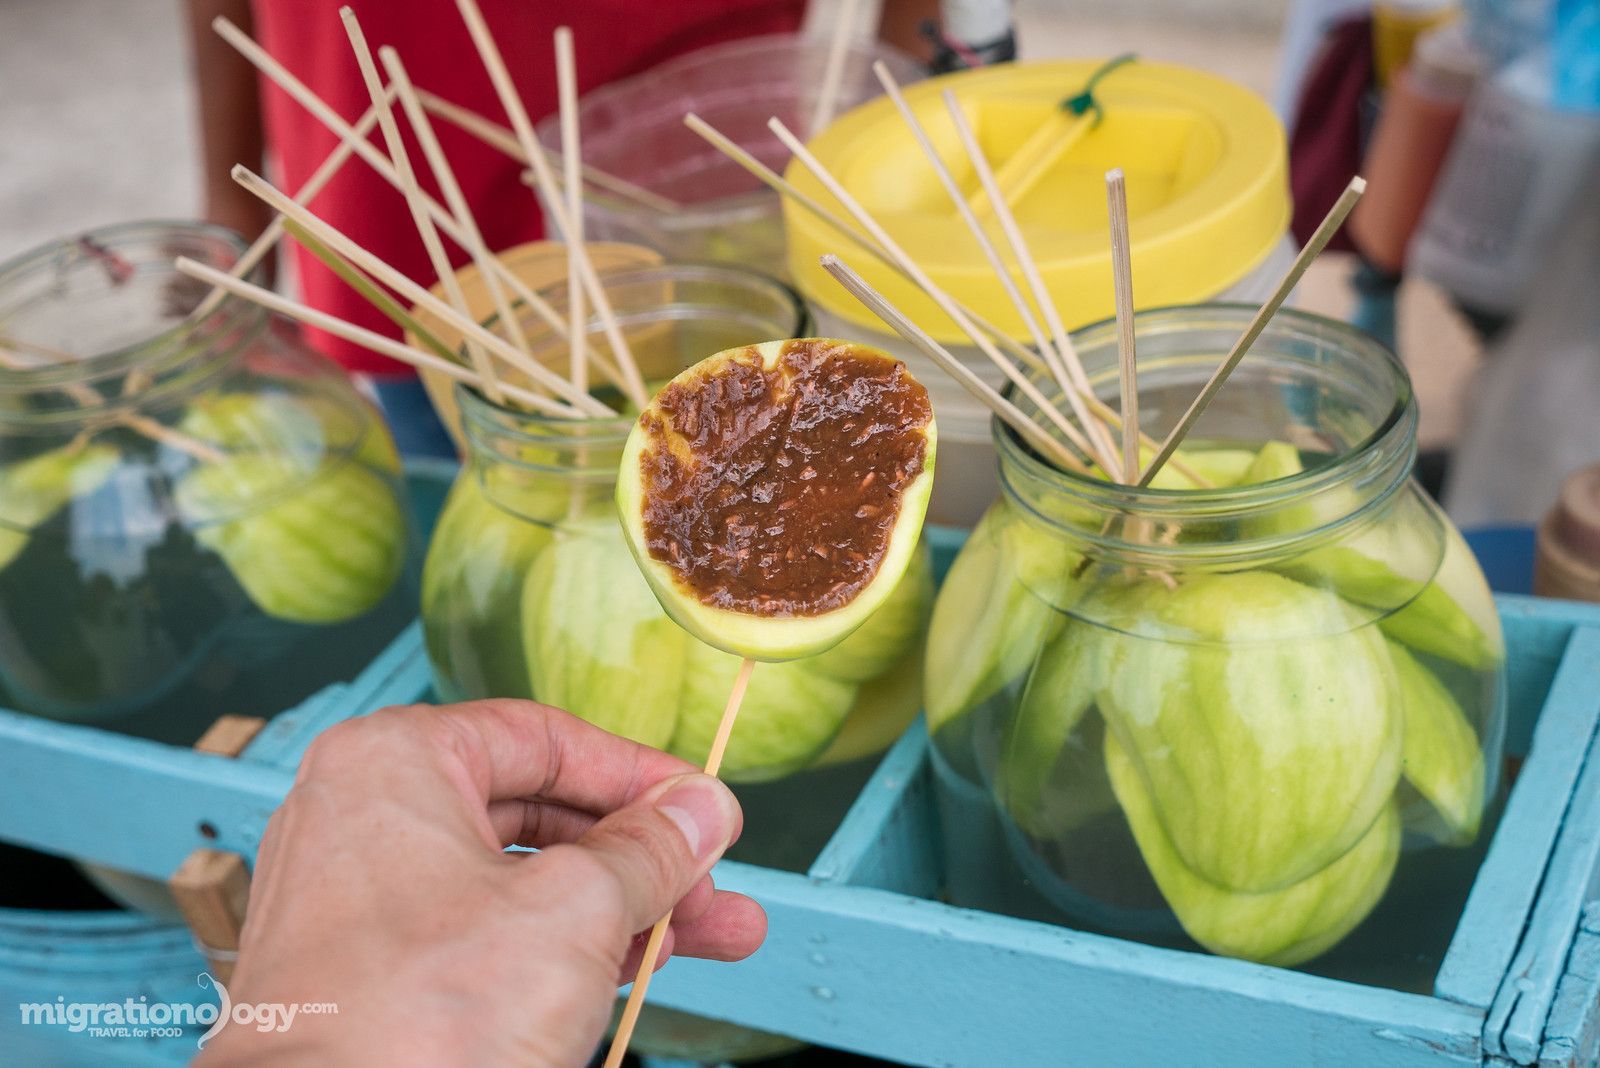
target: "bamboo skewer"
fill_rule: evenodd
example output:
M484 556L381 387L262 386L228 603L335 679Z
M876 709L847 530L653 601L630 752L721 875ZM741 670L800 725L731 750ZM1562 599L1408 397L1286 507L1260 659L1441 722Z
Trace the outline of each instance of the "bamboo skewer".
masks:
M1309 239L1267 301L1262 305L1249 325L1166 438L1137 483L1141 487L1146 487L1179 446L1230 375L1265 329L1272 317L1282 305L1310 265L1333 237L1365 191L1367 181L1358 176L1353 178Z
M436 117L446 121L517 161L526 164L530 162L512 130L467 108L447 100L423 88L416 90L423 107ZM681 210L681 204L586 163L580 163L581 177L596 188L633 202L636 206L658 213L670 213Z
M576 391L566 379L528 358L503 339L469 318L461 317L444 301L383 260L368 251L308 209L296 204L269 183L240 164L233 169L234 178L268 204L304 227L307 231L371 276L448 322L463 334L476 340L492 353L525 371L539 385L581 410L598 417L610 417L617 414L589 395Z
M214 30L261 72L341 139L341 148L358 155L395 189L402 190L400 178L389 158L368 141L365 132L358 132L313 91L227 19L219 17L212 22ZM569 337L568 323L552 307L495 257L490 262L502 281L561 339ZM463 249L469 249L469 242L462 228L445 208L424 194L423 202L435 224ZM590 356L619 387L626 389L626 379L613 362L591 346Z
M472 319L464 293L432 220L420 199L422 193L380 78L371 51L352 8L342 7L339 13L345 28L363 80L375 107L379 108L379 123L392 162L401 180L401 191L435 274L453 309L464 319ZM467 337L464 344L470 363L482 381L488 398L495 403L503 403L504 397L488 355L475 338Z
M520 317L513 307L498 275L491 265L495 255L488 248L447 157L438 141L429 119L417 99L414 86L397 52L387 45L378 52L413 130L449 207L468 240L468 249L494 305L498 318L513 345L524 352L529 352L529 345L520 323Z
M669 910L653 927L643 952L640 966L602 1068L620 1068L645 999L665 935L670 927L673 911ZM717 775L756 661L746 657L742 662L715 733L703 770L706 775Z
M558 90L559 121L562 147L562 165L567 217L571 230L567 235L568 251L568 324L581 324L587 322L582 288L580 284L578 260L585 249L582 182L580 176L581 156L575 57L572 31L563 25L554 34ZM587 379L583 332L573 328L569 341L569 376L575 387L587 389Z
M1013 362L1003 357L985 335L955 303L911 258L780 120L773 118L767 124L785 145L894 259L961 329L969 335L980 350L1062 433L1064 437L1088 456L1095 455L1081 432L1048 399Z
M822 267L886 324L950 375L972 395L1037 448L1067 469L1080 473L1087 473L1088 467L1060 441L1052 437L1036 422L995 390L908 318L836 256L830 254L822 258Z
M1119 167L1106 174L1119 361L1119 380L1123 422L1122 437L1124 482L1138 482L1140 472L1140 456L1136 343L1131 267L1131 244L1124 173Z
M922 148L929 161L989 262L996 276L1023 320L1050 372L1082 424L1088 428L1092 420L1057 354L1052 351L1042 329L1014 281L998 250L967 203L958 184L923 126L904 98L900 88L885 64L878 60L872 69ZM1108 461L1110 454L1099 448L1085 453L1097 458L1104 469L1111 472L1115 459Z
M832 123L835 117L843 78L845 61L856 29L860 0L841 0L830 37L821 83L812 113L806 127L809 135L814 137Z
M294 194L296 203L309 204L342 169L356 149L350 140L342 140ZM247 248L229 272L236 278L245 278L281 240L284 233L281 216L275 215L266 228ZM378 106L369 106L352 128L356 137L365 142L378 120ZM191 320L201 320L214 311L225 295L225 290L215 289L188 315ZM390 87L385 89L385 100L392 100L394 89ZM219 16L217 21L227 23L226 19Z
M1038 306L1051 330L1055 346L1055 356L1080 392L1079 400L1093 396L1093 391L1068 334L1012 212L995 185L994 173L954 93L946 90L942 95L956 131L983 186L989 190L996 218L1005 234ZM1067 390L1067 396L1074 410L1104 454L1110 454L1111 464L1101 464L1113 479L1121 480L1120 463L1115 462L1116 449L1105 426L1097 420L1086 419L1073 391Z
M512 123L512 128L538 179L546 212L554 218L562 234L571 242L576 229L564 209L550 165L535 136L531 122L475 0L457 0L457 5L501 103ZM613 355L625 378L625 391L641 409L648 403L647 392L632 353L623 336L608 297L580 240L576 260L584 287L593 303ZM569 326L574 333L583 332L583 324L574 322Z
M481 388L482 380L470 370L457 363L338 318L185 257L181 257L175 262L182 273L217 286L232 294L385 356L425 369L437 371L459 381ZM503 382L501 388L508 397L539 413L574 420L589 418L590 414L527 389Z
M766 166L743 148L695 114L689 112L684 121L688 127L781 196L788 197L890 269L916 284L916 279L897 262L890 253L848 222ZM1041 359L1018 343L1002 330L959 302L954 303L993 341L1025 366L1042 373L1049 373ZM1119 416L1095 396L1087 399L1091 408L1099 417L1120 428L1122 424ZM1179 459L1174 458L1171 463L1199 486L1209 487L1211 483ZM1154 451L1159 446L1155 440L1141 433L1141 445Z

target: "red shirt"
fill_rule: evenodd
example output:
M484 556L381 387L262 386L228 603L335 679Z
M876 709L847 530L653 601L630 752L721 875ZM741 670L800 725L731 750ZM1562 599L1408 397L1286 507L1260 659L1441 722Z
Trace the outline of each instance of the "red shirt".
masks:
M534 123L557 109L552 31L562 24L573 27L580 93L639 73L671 57L712 44L753 35L794 31L799 25L805 0L479 0L483 13ZM255 37L265 48L352 124L371 104L337 11L346 2L356 11L371 47L394 45L415 84L505 125L509 124L453 0L254 0ZM312 203L313 211L410 277L430 286L436 279L401 195L363 161L354 156ZM501 249L541 236L543 229L533 193L520 182L521 164L437 118L433 125L490 248ZM275 184L293 194L337 145L337 138L284 92L264 80L262 97L268 154L276 162ZM392 323L290 239L305 301L340 318L399 337ZM354 371L406 374L408 368L316 330L306 331L313 343ZM397 105L395 110L422 185L437 198L440 193ZM469 256L444 239L457 267ZM371 140L383 150L382 134L375 130Z

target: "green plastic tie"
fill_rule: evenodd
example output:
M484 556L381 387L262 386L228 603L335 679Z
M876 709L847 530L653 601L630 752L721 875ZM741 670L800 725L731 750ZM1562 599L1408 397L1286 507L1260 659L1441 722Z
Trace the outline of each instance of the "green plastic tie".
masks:
M1133 53L1124 53L1108 61L1090 75L1081 91L1077 94L1062 100L1060 106L1078 117L1091 111L1095 114L1091 128L1097 127L1105 115L1101 104L1094 94L1095 87L1104 77L1116 69L1137 60L1137 55Z

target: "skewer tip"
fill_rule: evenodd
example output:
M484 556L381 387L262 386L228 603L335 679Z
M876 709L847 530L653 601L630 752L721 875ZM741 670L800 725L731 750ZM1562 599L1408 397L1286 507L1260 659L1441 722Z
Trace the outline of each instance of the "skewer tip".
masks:
M1364 194L1367 186L1367 181L1364 177L1357 175L1352 178L1347 188L1351 191L1358 195Z
M1116 183L1125 181L1125 175L1122 167L1116 167L1109 170L1105 173L1105 180L1108 185L1112 185Z

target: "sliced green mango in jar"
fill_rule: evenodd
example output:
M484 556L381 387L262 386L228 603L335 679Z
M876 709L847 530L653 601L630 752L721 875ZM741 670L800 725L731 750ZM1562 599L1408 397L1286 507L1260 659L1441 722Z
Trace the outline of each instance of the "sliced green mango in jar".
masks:
M103 485L117 467L120 456L114 447L103 445L89 445L78 448L59 447L0 468L0 570L9 565L27 546L32 530L74 500L92 493Z
M1167 836L1143 779L1113 732L1105 733L1105 763L1114 792L1144 860L1161 893L1190 937L1213 953L1285 968L1307 962L1332 948L1370 914L1387 889L1398 861L1402 826L1394 803L1386 802L1369 828L1350 848L1317 873L1281 889L1256 894L1220 888L1188 868Z
M1218 887L1258 893L1290 886L1330 865L1366 833L1395 789L1400 773L1401 723L1398 690L1384 638L1335 595L1269 572L1197 575L1173 590L1146 594L1131 632L1109 632L1099 707L1140 775L1167 836L1188 867Z
M1502 635L1489 590L1473 554L1454 527L1429 504L1400 500L1382 518L1359 527L1338 542L1303 554L1282 569L1309 584L1329 587L1352 602L1381 610L1393 610L1380 622L1385 633L1411 647L1476 669L1491 666L1503 657ZM1299 451L1285 441L1264 443L1245 479L1246 486L1291 476L1304 470ZM1349 507L1312 501L1267 520L1255 533L1290 532L1315 529L1319 517L1336 518ZM1443 549L1428 529L1435 523L1442 529Z
M837 645L807 661L816 670L846 681L863 682L884 673L921 643L933 594L932 566L929 552L925 544L919 547L904 575L889 596L865 622Z
M484 494L476 469L469 469L453 484L440 515L423 568L421 604L426 643L440 684L458 691L439 694L444 700L533 696L523 644L522 606L525 578L538 554L554 539L550 528L505 512Z
M290 458L263 454L241 454L213 463L200 463L185 473L174 491L179 510L197 542L219 555L254 603L269 615L293 622L322 625L353 619L378 604L398 580L404 565L409 527L392 483L364 466L349 462L334 462L307 469Z
M1254 459L1254 454L1248 450L1199 448L1190 450L1179 448L1150 481L1150 488L1165 490L1193 490L1206 488L1206 482L1213 488L1224 488L1237 484ZM1145 444L1140 451L1141 471L1155 458L1157 448ZM1097 477L1107 481L1111 481L1099 466L1095 464L1090 471ZM1190 476L1185 468L1206 481L1201 482Z
M1053 600L1061 598L1073 581L1072 572L1081 558L1059 538L1035 529L1000 502L987 510L953 564L937 597L929 629L924 685L929 730L934 731L972 711L1027 671L1040 647L1060 625L1060 615L1039 591L1044 590Z
M883 753L903 735L922 708L923 653L920 645L888 671L860 685L854 704L828 748L809 766L820 767L845 763Z
M656 748L664 748L677 729L682 686L688 669L690 637L666 616L636 566L614 518L558 531L528 569L522 594L522 638L534 699L570 712L606 730Z
M758 782L781 778L809 765L833 740L855 703L859 685L815 670L811 659L760 663L754 668L718 774L732 782ZM688 641L679 719L667 751L696 765L705 763L742 659L687 637Z
M376 470L397 475L402 467L394 444L375 411L323 395L282 392L223 392L201 397L191 404L178 425L180 430L231 452L247 451L280 456L310 457L312 462L337 459L335 454L354 445L354 458Z
M1468 845L1477 835L1484 806L1484 757L1476 732L1457 701L1441 681L1402 646L1391 641L1390 652L1399 681L1403 713L1402 765L1404 778L1432 807L1446 827L1442 839L1454 845Z
M1005 728L993 787L1000 806L1024 832L1040 840L1062 836L1095 814L1082 806L1078 783L1057 783L1057 770L1100 686L1102 649L1096 626L1069 619L1059 634L1042 648L1016 710Z

